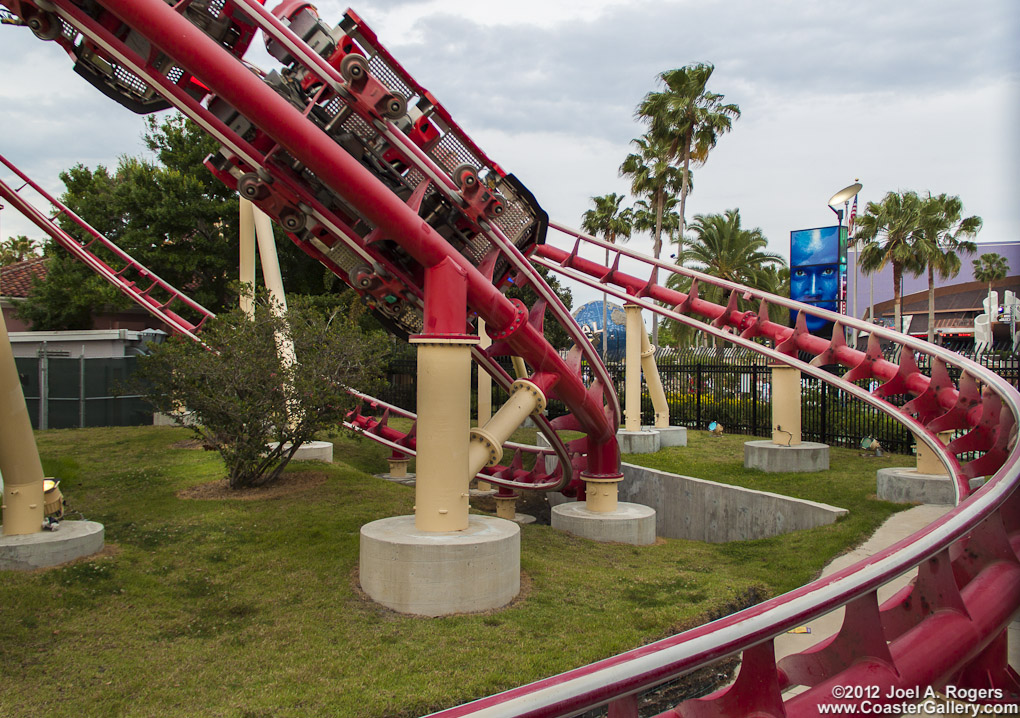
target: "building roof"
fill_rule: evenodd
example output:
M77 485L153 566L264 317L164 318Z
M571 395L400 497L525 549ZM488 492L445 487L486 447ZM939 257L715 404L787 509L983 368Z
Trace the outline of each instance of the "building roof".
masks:
M34 281L45 279L49 257L35 257L0 268L0 296L20 298L27 297Z
M973 332L974 318L978 315L984 313L983 301L987 298L988 283L973 281L970 282L935 288L935 329L937 333ZM904 317L913 315L909 325L909 333L913 335L926 334L928 326L928 295L926 291L906 295L902 299ZM992 282L992 290L999 292L1000 302L1004 290L1010 290L1020 294L1020 274ZM895 313L894 301L890 299L875 304L876 316L891 320Z

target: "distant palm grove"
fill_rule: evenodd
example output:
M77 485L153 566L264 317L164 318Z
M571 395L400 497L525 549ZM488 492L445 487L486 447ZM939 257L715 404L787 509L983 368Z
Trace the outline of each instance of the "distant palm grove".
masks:
M635 233L648 232L652 237L654 258L660 259L664 237L675 249L671 257L681 266L788 298L791 279L785 258L766 250L769 242L759 227L744 227L739 208L723 208L719 213L697 214L689 225L685 216L687 196L695 189L691 167L703 165L722 135L730 131L741 114L738 105L724 103L724 95L707 89L715 66L708 63L697 63L658 74L660 89L649 92L635 110L635 117L648 129L631 143L635 150L620 164L620 176L630 178L634 205L627 206L625 197L614 193L590 198L593 207L582 214L581 229L610 243L625 242ZM962 201L956 195L891 191L879 202L869 202L848 241L858 252L860 270L867 276L891 265L894 279L895 328L901 329L902 305L900 287L903 274L928 277L928 342L934 339L934 278L951 279L961 270L961 256L978 250L973 240L983 224L979 216L964 217ZM657 317L653 316L652 341L654 345L686 345L699 339L693 332L669 320L663 325L661 341ZM993 255L983 255L974 268L990 281L1006 274ZM691 279L675 273L667 280L670 287L686 292ZM717 302L723 297L704 295Z

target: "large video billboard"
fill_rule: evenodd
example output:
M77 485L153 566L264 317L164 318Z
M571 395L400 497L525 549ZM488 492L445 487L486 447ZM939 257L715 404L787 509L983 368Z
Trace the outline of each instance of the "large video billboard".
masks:
M791 299L836 312L845 313L847 281L846 227L831 226L819 228L791 231ZM833 323L808 315L806 319L807 329L813 334L830 337ZM791 312L791 322L795 324L798 312Z

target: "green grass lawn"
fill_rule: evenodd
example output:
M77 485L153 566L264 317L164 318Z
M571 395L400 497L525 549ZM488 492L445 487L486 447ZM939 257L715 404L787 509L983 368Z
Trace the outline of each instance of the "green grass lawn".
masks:
M386 450L362 439L336 439L334 465L294 464L289 472L319 471L325 478L321 485L277 498L245 501L182 499L177 492L223 477L217 453L173 447L191 434L172 428L106 428L39 432L37 437L46 472L59 478L70 507L106 526L107 552L66 567L30 573L0 572L0 717L72 713L85 716L413 716L476 698L596 660L690 627L754 596L774 595L808 581L829 559L863 538L899 507L874 499L875 469L906 460L861 458L853 451L832 450L833 471L814 475L767 475L742 469L742 437L690 433L690 447L626 460L690 475L832 503L850 509L850 516L834 525L771 539L716 545L669 539L649 547L598 544L539 525L522 526L523 597L502 611L433 619L404 617L376 605L359 594L356 577L359 527L368 521L412 512L414 489L370 476L386 470Z

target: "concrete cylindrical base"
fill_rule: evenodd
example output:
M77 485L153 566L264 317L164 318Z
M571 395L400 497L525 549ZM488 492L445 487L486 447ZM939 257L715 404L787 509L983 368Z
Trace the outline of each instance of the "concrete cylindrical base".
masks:
M535 516L527 514L519 513L515 513L514 517L510 520L520 525L525 525L533 523L537 520Z
M642 426L641 431L654 431L659 433L659 444L660 448L674 447L675 446L683 447L687 446L687 431L686 427L674 426L658 427Z
M779 445L767 440L750 441L744 443L744 467L763 470L772 473L790 472L801 473L824 471L829 469L829 446L821 443L813 442L804 442L791 446Z
M492 517L470 515L468 528L462 531L428 532L416 529L414 516L391 517L372 522L361 527L360 578L362 589L376 602L401 613L428 616L437 616L487 610L507 605L520 592L520 528L516 523Z
M332 463L333 457L333 443L325 441L309 441L301 444L294 456L291 459L295 461L318 461L328 463ZM270 449L274 449L279 445L275 441L269 444ZM288 451L291 444L285 444L284 451Z
M658 430L648 431L633 431L619 430L617 434L621 454L633 454L656 453L660 448L660 436Z
M899 503L911 503L956 505L956 491L952 480L948 475L922 473L912 467L881 468L877 472L877 495L879 499Z
M402 476L395 476L391 474L375 474L374 476L385 480L409 486L415 486L416 482L416 475L413 473L409 473L405 472Z
M30 534L4 536L0 537L0 570L31 570L53 566L102 551L104 544L104 528L102 524L89 521L61 521L56 531L42 531Z
M614 512L591 512L583 502L570 502L553 506L551 512L551 523L554 528L595 541L625 543L635 545L649 545L655 543L655 510L649 507L633 503L619 502Z

